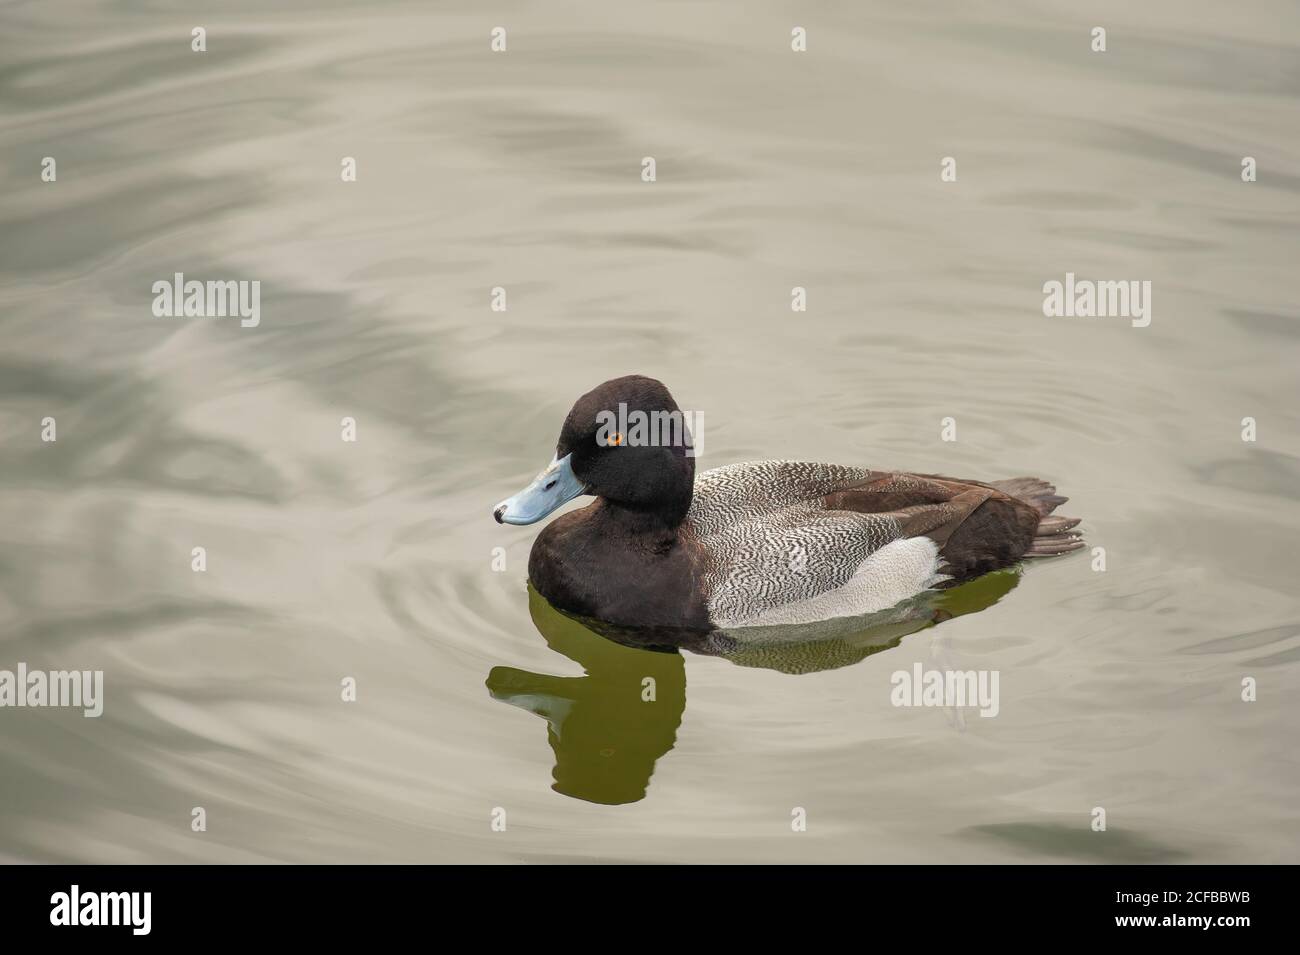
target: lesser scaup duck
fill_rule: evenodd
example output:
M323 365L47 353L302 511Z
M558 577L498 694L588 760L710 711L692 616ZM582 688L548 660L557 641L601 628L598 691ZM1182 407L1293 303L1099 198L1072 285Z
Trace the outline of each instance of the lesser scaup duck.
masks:
M680 439L647 442L646 436L612 430L611 421L669 421L682 414L665 385L651 377L629 376L608 381L578 399L563 424L552 463L524 490L495 507L497 522L531 525L578 495L595 495L595 502L554 520L534 541L527 571L535 588L557 609L625 626L696 630L796 624L883 610L932 587L949 585L1031 557L1055 556L1083 547L1082 538L1068 532L1079 520L1049 515L1065 499L1043 480L1025 477L987 483L934 475L879 471L838 465L771 460L728 465L696 475L689 431ZM649 437L682 434L667 427Z

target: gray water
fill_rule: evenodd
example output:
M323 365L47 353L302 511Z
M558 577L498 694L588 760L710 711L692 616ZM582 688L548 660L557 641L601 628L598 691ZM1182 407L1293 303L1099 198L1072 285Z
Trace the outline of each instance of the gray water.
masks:
M1296 695L1300 688L1297 216L1300 211L1300 13L1294 4L1064 3L369 3L136 2L0 3L0 668L103 669L104 715L87 720L78 709L0 709L0 856L11 861L1298 861ZM545 465L572 399L601 380L634 371L659 377L705 421L703 467L772 456L993 479L1034 473L1059 485L1090 549L982 582L935 626L899 625L769 654L656 653L614 644L529 596L525 561L538 527L498 527L489 509ZM1001 673L999 714L891 705L891 673L934 663ZM1042 284L1066 276L1152 282L1152 320L1044 317ZM152 285L174 276L261 282L260 319L155 317ZM1106 53L1089 50L1094 25L1108 28ZM791 312L792 287L808 289L808 311ZM791 51L792 27L807 28L808 52ZM656 677L658 702L640 700L643 676ZM506 53L488 46L496 25L508 28ZM1257 159L1258 182L1241 181L1244 156ZM207 52L191 51L193 27L207 28ZM656 157L657 181L641 181L642 157ZM944 156L957 159L957 181L940 181ZM495 286L508 290L508 311L489 308Z

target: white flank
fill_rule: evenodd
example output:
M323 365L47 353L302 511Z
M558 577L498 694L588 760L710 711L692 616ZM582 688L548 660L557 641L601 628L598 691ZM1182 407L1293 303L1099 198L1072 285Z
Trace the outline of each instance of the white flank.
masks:
M882 611L918 594L946 578L938 573L939 547L928 537L914 537L891 542L868 556L844 586L816 596L792 602L754 614L714 622L721 627L745 627L801 624Z

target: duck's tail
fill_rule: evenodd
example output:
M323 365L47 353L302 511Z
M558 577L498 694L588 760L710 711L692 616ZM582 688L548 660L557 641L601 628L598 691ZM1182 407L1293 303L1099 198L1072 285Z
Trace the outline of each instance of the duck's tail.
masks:
M1053 485L1040 479L1031 477L1019 477L990 483L992 487L1033 507L1041 516L1035 535L1023 557L1050 557L1071 552L1085 546L1085 542L1081 535L1068 532L1079 523L1080 519L1051 514L1057 506L1066 502L1068 498L1058 495Z

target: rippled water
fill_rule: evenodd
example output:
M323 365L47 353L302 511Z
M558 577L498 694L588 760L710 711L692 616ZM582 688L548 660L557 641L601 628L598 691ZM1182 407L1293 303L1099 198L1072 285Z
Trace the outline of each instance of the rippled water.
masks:
M1297 861L1296 693L1300 690L1298 325L1300 16L1294 4L816 3L494 4L228 2L216 6L64 0L0 4L0 667L103 669L106 712L0 709L0 855L12 860L138 861L371 860ZM1034 473L1057 483L1107 569L1083 553L954 591L955 608L803 646L676 654L625 647L557 614L526 589L526 555L538 528L500 528L489 509L544 465L571 400L604 377L654 374L706 420L705 466L774 456L995 478ZM1001 672L999 716L890 705L890 674L934 661ZM1153 321L1044 318L1041 285L1066 274L1153 282ZM261 281L261 322L153 316L151 285L173 276ZM489 30L507 26L508 52L490 53ZM1106 53L1089 51L1091 26L1108 27ZM808 312L790 311L791 287L808 288ZM808 29L808 53L790 51L792 26ZM941 157L957 158L958 182L940 182ZM508 312L488 308L492 287L508 289ZM1259 181L1241 181L1241 157L1257 158ZM640 181L642 156L657 158L657 182ZM342 157L356 158L358 181L341 182ZM1258 702L1241 702L1242 678L1258 681ZM339 440L342 417L356 419L357 442ZM207 28L207 52L190 50L193 27ZM644 676L656 677L657 703L640 700ZM1107 833L1090 831L1095 806L1107 809ZM191 571L193 547L207 548L207 572ZM807 832L791 832L792 808L807 810ZM56 418L57 442L41 441L42 418Z

